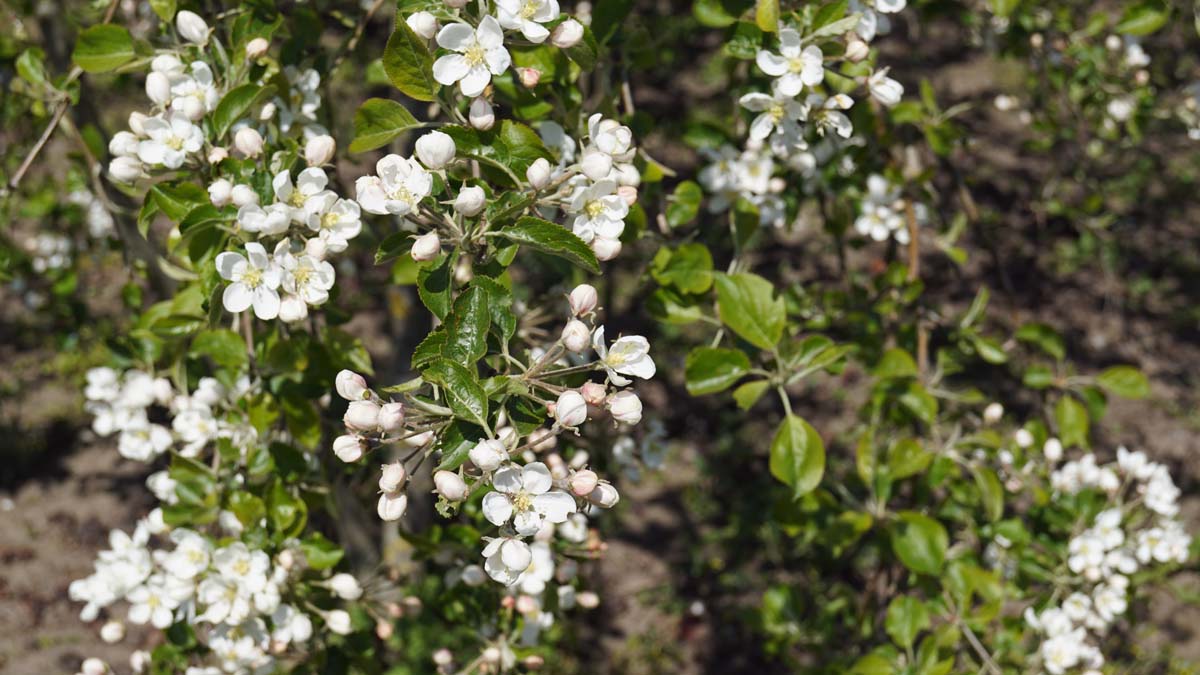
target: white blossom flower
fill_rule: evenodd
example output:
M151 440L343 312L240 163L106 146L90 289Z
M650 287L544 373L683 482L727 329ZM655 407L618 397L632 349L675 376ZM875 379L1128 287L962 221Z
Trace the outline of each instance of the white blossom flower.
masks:
M618 161L629 161L633 156L634 152L632 131L626 126L621 124L616 120L604 118L601 114L597 113L590 116L588 120L588 135L590 146L612 157Z
M260 237L279 235L287 231L290 225L292 210L288 205L279 203L268 205L265 209L256 203L252 203L240 207L237 214L238 227L242 230L255 234Z
M125 458L143 462L148 461L161 454L171 447L173 440L169 430L160 425L147 422L143 419L133 421L123 429L118 440L118 453Z
M297 296L309 305L315 306L322 304L328 300L330 290L333 286L335 278L334 268L329 262L315 259L307 254L296 255L289 250L289 241L283 240L276 248L274 255L275 262L282 271L281 287L285 292Z
M532 561L532 553L528 544L515 537L485 538L487 544L483 550L482 554L485 558L484 569L492 579L507 586L515 584L521 575L529 566Z
M618 386L626 386L632 381L622 375L629 375L644 379L652 378L656 371L655 364L649 354L649 344L645 337L639 336L620 336L610 348L605 344L604 327L600 325L593 334L593 345L608 376L609 381Z
M430 194L432 187L432 176L416 160L393 154L380 158L376 166L377 176L361 176L356 182L356 200L363 209L369 213L380 215L405 215L416 210L419 202Z
M178 78L170 87L170 104L171 110L183 115L193 121L199 121L206 114L215 110L220 98L210 66L201 61L191 63L191 75Z
M575 500L567 492L552 490L553 480L549 470L544 463L534 462L521 467L513 465L505 467L496 472L492 483L497 491L488 493L483 499L482 508L485 517L496 526L505 525L511 518L516 533L525 536L534 535L545 522L560 523L576 510Z
M751 139L762 140L767 138L775 131L800 135L800 127L798 123L807 119L808 111L807 106L793 97L777 93L770 95L753 91L738 99L741 106L751 111L760 113L751 124L749 134Z
M866 81L871 96L884 106L893 106L900 102L904 92L903 86L897 81L887 76L890 68L884 68L872 72Z
M472 97L480 95L491 81L492 76L504 73L511 64L511 56L503 44L503 33L500 25L493 16L485 16L476 29L464 23L456 23L445 26L439 31L436 39L439 46L455 53L440 57L433 65L433 76L442 85L452 85L457 82L463 96Z
M282 273L277 264L269 257L261 244L250 242L245 245L247 257L235 252L223 252L216 257L216 267L221 277L232 282L223 292L223 304L226 310L235 313L240 313L253 305L255 315L262 320L275 319L279 312L280 300L277 290L282 280Z
M500 25L504 28L512 30L520 30L523 36L531 42L539 44L545 41L550 35L550 31L542 25L557 18L560 12L557 0L496 0L495 4Z
M606 179L589 186L576 189L567 211L575 215L572 226L573 232L587 244L597 237L612 239L618 239L624 230L624 218L628 215L629 209L628 205L616 192L617 186L614 181Z
M307 199L305 204L306 220L309 229L316 231L330 252L337 253L344 251L348 246L348 241L358 236L362 229L360 205L354 201L342 198L332 191L326 190Z
M808 96L806 102L810 109L810 115L816 126L818 133L824 135L829 131L833 131L838 137L849 138L853 133L853 126L849 118L841 111L849 109L853 105L853 101L850 97L843 94L837 94L827 98L819 93Z
M793 28L785 28L779 31L780 53L776 54L765 49L757 51L756 62L759 68L766 74L777 78L776 83L777 91L784 96L797 96L805 86L811 87L821 83L824 79L823 53L820 48L814 45L803 47L800 34Z
M301 171L294 185L289 171L281 171L274 176L272 182L276 202L288 206L291 221L297 223L308 223L310 214L313 209L309 208L309 202L325 192L328 182L328 178L324 170L318 167L311 167Z
M188 155L200 151L204 142L203 130L181 115L173 115L166 117L159 116L148 118L142 123L146 138L138 143L138 158L147 165L160 165L170 169L177 169L182 166Z

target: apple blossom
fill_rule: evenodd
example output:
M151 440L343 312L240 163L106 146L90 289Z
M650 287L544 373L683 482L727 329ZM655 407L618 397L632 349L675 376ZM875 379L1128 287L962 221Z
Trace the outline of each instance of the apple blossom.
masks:
M587 499L598 507L607 509L615 506L619 499L619 494L614 486L609 483L602 481L596 485L594 489L589 493Z
M277 290L282 282L282 273L278 266L267 254L261 244L250 242L245 245L246 256L233 252L221 252L216 258L215 265L220 277L232 282L223 292L223 305L229 312L240 313L253 305L254 313L259 319L268 320L275 318L279 312L280 300Z
M452 85L458 82L461 93L468 97L475 97L481 94L490 82L492 76L504 73L511 64L511 57L503 45L503 33L500 25L493 16L485 16L476 29L465 23L456 23L445 26L438 33L436 39L439 46L455 53L440 57L433 65L433 78L442 85Z
M655 365L649 354L649 343L643 336L623 336L617 339L610 348L605 343L604 326L597 328L593 334L593 345L608 375L610 381L618 386L627 386L632 381L622 375L629 375L645 379L653 377L656 371Z
M631 391L619 391L608 397L607 406L614 419L624 424L635 425L641 420L643 406L637 395Z
M370 391L364 378L360 375L352 371L343 369L336 374L335 381L335 387L338 394L347 401L356 401L366 399L370 397Z
M574 499L567 493L552 489L553 480L550 472L544 463L534 462L521 467L511 465L499 470L492 481L496 491L484 495L482 507L485 517L496 526L504 525L511 520L518 535L530 536L537 532L544 522L561 523L577 509Z
M207 190L209 195L210 201L214 206L221 207L228 205L231 201L232 184L227 179L218 179L209 185Z
M235 206L242 207L259 203L259 196L249 185L241 184L233 185L231 192L231 201Z
M532 553L529 545L519 539L512 537L490 538L484 537L488 542L482 553L485 558L484 569L492 579L507 586L512 586L518 581L520 576L529 566L532 561Z
M177 169L181 167L189 154L197 152L202 148L204 141L203 131L182 115L173 115L168 117L153 117L145 119L143 126L147 139L139 142L138 149L138 158L147 165L160 165L170 169Z
M536 44L544 42L552 34L543 24L559 18L559 5L557 0L496 0L495 4L500 26L512 30L519 30L526 39Z
M391 154L379 160L376 165L377 176L361 176L356 182L356 200L367 213L382 215L405 215L416 210L420 201L429 195L432 188L432 177L416 160Z
M344 573L338 573L329 578L327 583L330 589L341 599L351 601L359 599L363 593L363 589L356 579L352 575Z
M327 625L330 630L339 635L348 635L352 630L352 622L349 613L343 610L338 609L328 612L324 617Z
M129 156L120 156L113 159L108 166L108 170L109 174L115 181L123 183L131 183L135 181L140 177L144 175L142 164L137 158Z
M269 49L270 43L265 38L260 37L250 40L246 45L245 50L247 58L252 60L257 59L265 55Z
M582 470L573 473L569 479L569 483L572 493L579 497L586 497L597 487L599 479L596 473L590 470Z
M350 403L344 416L343 421L348 429L367 432L374 431L379 428L381 405L371 400L357 400Z

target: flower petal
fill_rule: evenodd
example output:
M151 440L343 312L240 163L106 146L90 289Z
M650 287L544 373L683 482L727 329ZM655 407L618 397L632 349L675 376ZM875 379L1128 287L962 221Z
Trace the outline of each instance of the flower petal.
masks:
M525 490L532 494L539 495L545 493L551 488L553 481L552 475L546 465L541 462L533 462L525 466L522 471L522 480Z
M485 516L492 524L500 526L506 523L513 516L513 506L511 501L504 495L498 492L490 492L484 496L482 503L482 509Z
M533 500L534 508L541 513L552 523L561 523L566 521L569 515L578 509L574 498L565 492L559 491L552 491L536 496Z

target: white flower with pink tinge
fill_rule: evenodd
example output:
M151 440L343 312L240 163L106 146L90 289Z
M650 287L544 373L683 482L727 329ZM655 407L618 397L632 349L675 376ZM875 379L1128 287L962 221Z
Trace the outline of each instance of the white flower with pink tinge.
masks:
M261 244L253 242L246 244L246 256L233 252L223 252L216 257L216 268L222 278L232 282L224 291L222 298L225 309L234 313L240 313L253 306L255 315L262 320L269 320L278 317L280 305L278 290L282 280L282 271L266 252Z
M544 463L534 462L522 467L511 465L503 468L496 472L492 483L497 491L486 494L482 504L483 513L489 521L498 526L504 525L511 520L517 533L524 536L530 536L536 533L545 522L562 523L577 509L574 498L565 492L552 489L553 481L550 471Z
M503 33L500 25L494 17L486 16L476 29L465 23L455 23L442 27L437 36L438 45L455 53L440 57L433 65L434 79L446 87L457 83L463 96L472 97L480 95L491 81L492 76L504 73L511 64L511 56L503 44Z

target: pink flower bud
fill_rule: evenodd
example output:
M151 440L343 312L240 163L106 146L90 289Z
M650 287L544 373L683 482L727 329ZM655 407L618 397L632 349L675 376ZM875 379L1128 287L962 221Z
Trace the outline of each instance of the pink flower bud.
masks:
M636 203L638 196L638 191L636 187L625 185L623 185L617 188L617 194L625 201L628 206L632 206Z
M348 612L339 609L328 612L324 617L328 628L337 635L348 635L352 630L352 619Z
M598 484L599 480L597 474L590 470L583 470L573 473L569 480L570 487L573 494L579 497L586 497L594 491Z
M380 410L379 419L379 425L382 430L389 433L396 432L402 428L405 418L404 407L402 403L396 402L391 402L383 405Z
M255 38L248 42L245 49L247 59L253 60L264 56L267 52L270 45L268 41L264 38Z
M342 420L347 428L356 431L368 432L378 430L381 408L379 404L369 400L361 400L351 402Z
M626 424L635 425L641 420L642 416L643 405L638 397L634 392L626 390L615 393L608 398L607 405L611 414L616 421Z
M226 148L219 146L214 146L207 155L207 161L211 164L217 164L225 160L229 155L228 151Z
M407 476L404 466L398 461L390 464L382 465L381 474L378 484L381 491L385 493L389 493L398 491L405 481Z
M542 72L538 69L527 67L517 69L521 84L527 88L532 88L536 87L540 80Z
M461 501L468 495L468 489L466 483L458 474L448 471L442 470L434 474L434 480L436 491L443 497L449 501Z
M408 502L407 494L402 492L389 492L381 495L377 505L377 513L380 518L385 521L394 521L400 519L404 514L407 508Z
M619 494L615 488L610 483L604 482L600 482L588 496L588 500L595 505L606 509L615 506L619 500Z
M562 332L560 340L564 346L570 351L574 353L582 353L588 349L591 341L591 333L587 326L581 321L577 319L572 319L567 323Z
M595 592L589 591L585 591L577 595L577 604L584 609L593 609L599 605L600 601L599 597Z
M453 655L447 648L441 648L432 653L432 659L435 665L440 666L449 666L453 661Z
M581 386L579 390L585 401L591 405L598 406L603 404L607 395L607 386L596 382L588 382Z
M518 613L523 615L527 615L539 611L539 605L533 597L523 594L517 598L515 607Z
M568 300L571 312L575 316L584 316L593 312L597 306L598 300L598 294L595 288L588 284L581 284L573 289L569 295Z
M123 156L114 158L110 163L108 169L109 174L115 181L123 183L131 183L135 181L144 174L140 161L133 157Z
M554 414L560 425L567 428L574 428L586 421L587 417L587 403L581 394L574 390L565 390L557 399Z
M335 376L335 388L339 395L346 400L351 402L362 400L369 398L369 392L366 381L361 375L349 370L343 369Z
M410 436L403 439L404 444L410 447L417 448L426 446L434 439L435 435L433 431L427 431Z
M333 443L333 450L336 456L343 462L350 463L358 461L362 456L366 446L361 438L347 434L337 437Z
M531 670L540 670L545 664L545 660L542 656L535 654L524 657L521 662L524 668Z

